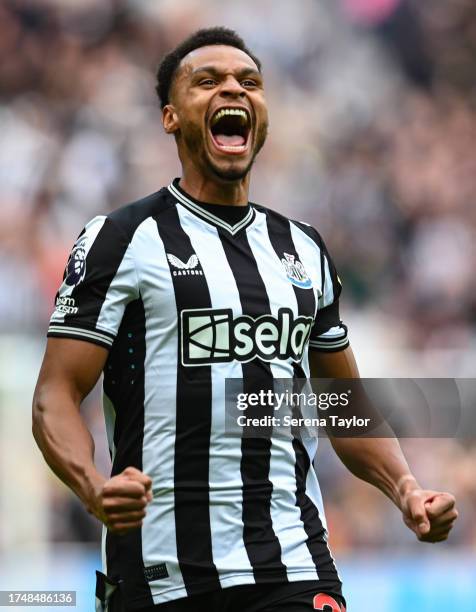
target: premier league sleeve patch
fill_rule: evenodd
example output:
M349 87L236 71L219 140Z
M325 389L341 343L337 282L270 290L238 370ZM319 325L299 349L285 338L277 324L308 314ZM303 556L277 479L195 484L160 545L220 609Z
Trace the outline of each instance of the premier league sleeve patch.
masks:
M120 327L126 306L139 295L135 262L128 238L116 224L103 215L96 217L89 222L76 240L64 270L63 279L55 298L55 309L52 314L48 331L48 337L63 337L88 341L109 349L112 345Z
M74 245L66 266L64 282L69 286L76 286L84 279L86 272L86 237L81 237Z

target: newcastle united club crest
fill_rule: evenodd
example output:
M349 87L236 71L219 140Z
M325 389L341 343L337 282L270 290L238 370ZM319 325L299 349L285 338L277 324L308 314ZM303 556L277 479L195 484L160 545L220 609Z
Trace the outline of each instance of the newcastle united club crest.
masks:
M297 287L304 289L310 289L312 286L312 282L306 272L302 263L292 255L284 252L284 256L281 260L286 272L287 276L291 283Z

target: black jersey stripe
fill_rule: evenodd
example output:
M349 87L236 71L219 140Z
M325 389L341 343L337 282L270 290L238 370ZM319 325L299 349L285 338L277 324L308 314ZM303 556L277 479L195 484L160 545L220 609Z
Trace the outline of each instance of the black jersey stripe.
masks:
M116 416L114 432L114 445L117 450L113 461L112 476L117 475L130 465L142 471L142 458L144 419L146 334L145 313L142 298L127 304L117 339L109 355L104 372L104 391L114 405ZM108 531L106 538L106 553L108 573L110 578L122 580L122 591L126 602L139 598L144 601L144 605L153 605L150 587L144 576L142 549L142 529L136 529L124 535L118 535Z
M176 410L176 431L174 469L175 513L178 560L188 596L203 591L203 583L207 583L211 590L220 588L218 573L213 560L210 518L209 469L210 440L212 416L212 391L211 368L208 364L186 368L181 361L181 330L179 329L178 348ZM177 275L173 263L174 259L167 257L173 283L177 313L180 328L182 310L211 308L211 300L207 282L200 264L195 269L197 274L190 276ZM167 255L172 255L184 262L188 262L195 253L188 235L181 225L176 207L162 213L157 221L158 231Z
M273 528L271 514L271 502L273 487L269 477L271 454L271 438L249 438L243 437L241 445L242 456L240 468L243 485L243 503L242 516L244 527L243 534L244 542L256 582L287 581L286 568L281 559L281 546ZM227 260L233 273L239 294L243 314L257 317L271 312L269 300L263 280L259 272L245 232L233 238L225 232L219 229L219 234ZM269 363L256 359L242 364L243 372L243 393L255 393L261 390L273 389L273 378ZM262 416L267 414L264 407L248 408L247 416ZM272 405L268 408L270 417L273 411Z
M86 257L86 269L85 278L74 287L70 297L74 299L76 303L81 304L82 311L87 312L88 316L82 319L84 326L94 328L96 324L109 288L115 277L130 242L124 233L119 231L115 225L110 219L106 218L93 243ZM67 313L64 317L65 326L70 321L74 321L75 316Z
M323 569L328 574L332 572L333 562L325 540L325 531L318 510L306 494L306 477L311 465L308 455L299 438L298 432L293 432L296 436L293 440L293 446L296 456L295 470L296 478L296 505L300 508L302 521L307 535L307 545L319 576ZM291 231L290 222L286 219L268 215L267 220L268 232L271 243L277 255L281 259L284 253L292 255L299 261L299 254L295 246ZM313 289L304 289L293 284L299 315L310 313L314 314L316 306ZM300 392L300 386L299 379L307 378L301 364L293 364L294 378L293 391ZM299 406L292 408L298 413L292 416L301 416Z
M325 244L322 241L321 251L323 255L323 260L327 261L328 266L331 280L332 284L333 294L333 301L335 302L338 297L340 296L342 288L338 276L337 272L329 253Z
M320 261L321 283L320 290L322 297L324 293L325 277L325 257L326 255L329 263L329 267L332 267L332 262L325 246L324 242L322 238L316 229L305 223L300 222L296 221L289 222L292 223L302 231L310 238L314 241L320 252Z
M292 236L289 220L279 216L266 214L266 219L270 241L279 259L282 260L285 253L294 256L296 260L300 260L299 254L296 249ZM292 284L298 305L299 315L311 316L315 316L317 306L313 289L300 287L293 283Z
M272 215L266 214L266 221L271 244L278 258L282 261L285 253L294 256L295 260L301 260L297 251L292 237L289 220L276 214ZM298 308L298 315L314 316L317 308L314 292L311 288L305 289L290 282L294 291ZM307 378L301 363L293 363L293 368L294 386L293 391L298 392L300 391L298 380ZM298 404L293 407L293 416L299 418L303 416Z
M294 256L296 260L301 260L297 251L292 237L289 220L279 216L266 214L266 219L269 238L277 257L282 260L285 253ZM314 293L312 287L307 289L298 286L290 282L293 288L297 303L299 316L315 316L317 306ZM300 363L293 363L294 379L302 379L307 377Z
M301 440L294 438L293 445L296 456L295 470L297 487L296 492L296 496L297 504L301 511L301 517L307 536L307 545L315 565L320 580L333 583L340 583L335 565L326 542L326 534L325 529L320 518L318 509L310 498L306 492L306 483L308 471L313 468L307 452Z

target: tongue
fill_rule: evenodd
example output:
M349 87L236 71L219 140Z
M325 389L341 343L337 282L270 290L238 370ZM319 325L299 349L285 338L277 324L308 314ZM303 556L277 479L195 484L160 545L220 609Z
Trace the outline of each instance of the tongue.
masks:
M241 146L245 144L245 140L243 136L239 135L232 135L216 134L215 139L218 144L222 146Z

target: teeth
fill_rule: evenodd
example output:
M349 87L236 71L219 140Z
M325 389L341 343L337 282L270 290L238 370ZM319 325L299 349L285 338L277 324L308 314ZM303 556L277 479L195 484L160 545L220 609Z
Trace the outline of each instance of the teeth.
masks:
M214 125L223 117L228 115L232 115L239 116L241 119L243 124L248 124L248 117L247 113L243 110L239 109L222 109L217 112L214 116L212 120L212 125Z

